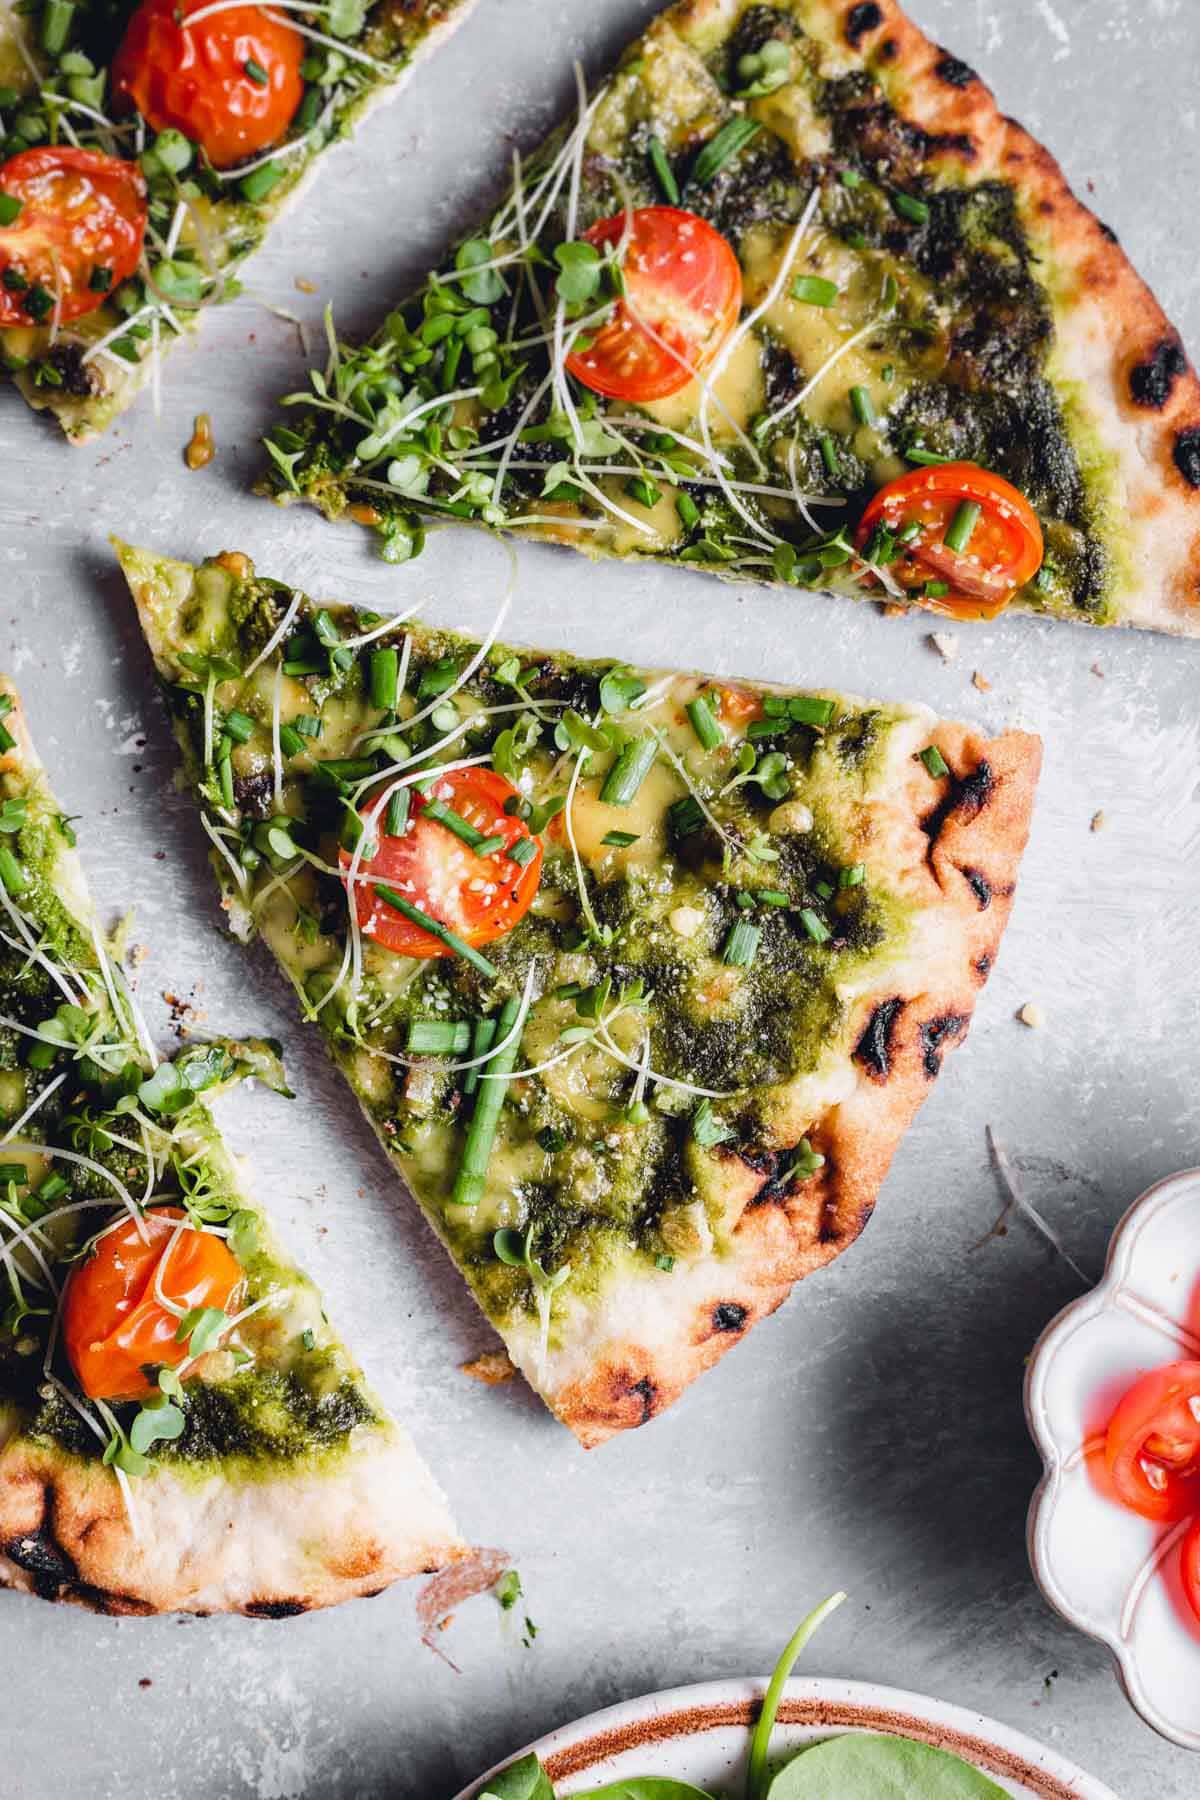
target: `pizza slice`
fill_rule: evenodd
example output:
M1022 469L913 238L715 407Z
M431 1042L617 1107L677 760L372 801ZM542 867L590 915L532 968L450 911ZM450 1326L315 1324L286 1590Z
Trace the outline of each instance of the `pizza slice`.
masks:
M262 7L243 0L31 0L0 0L0 360L32 407L53 412L70 441L84 443L106 428L148 382L158 384L161 355L194 327L205 309L237 292L236 271L260 243L273 217L300 191L326 148L347 137L357 120L406 81L418 59L463 19L474 0L276 0Z
M265 441L272 459L263 490L375 526L394 560L414 553L425 520L459 518L569 544L593 556L650 557L738 579L836 591L973 619L1013 608L1088 622L1200 632L1200 387L1175 332L1107 229L1074 198L1051 155L1006 117L973 70L929 41L892 0L682 0L656 19L594 94L581 89L577 116L515 173L504 200L362 347L331 338L328 358Z
M646 1421L864 1228L894 1150L950 1049L963 1039L1010 910L1040 759L1039 740L1017 732L990 739L923 708L580 661L562 653L505 648L305 599L230 552L198 567L118 547L165 693L234 934L268 943L398 1169L525 1376L586 1446Z
M246 1074L283 1088L277 1053L268 1043L194 1042L170 1060L158 1059L129 990L96 925L67 818L59 810L28 737L14 688L0 683L0 1478L0 1584L111 1613L236 1611L274 1619L379 1590L398 1577L437 1568L465 1554L443 1498L404 1431L387 1417L325 1315L319 1293L280 1247L207 1110L207 1097Z

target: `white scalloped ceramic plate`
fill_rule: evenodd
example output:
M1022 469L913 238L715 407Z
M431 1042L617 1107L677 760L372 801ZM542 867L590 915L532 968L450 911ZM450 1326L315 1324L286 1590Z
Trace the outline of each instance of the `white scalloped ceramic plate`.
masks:
M1157 1527L1109 1499L1089 1466L1108 1418L1121 1395L1144 1370L1183 1357L1200 1357L1200 1170L1189 1170L1160 1182L1133 1204L1113 1234L1104 1277L1097 1287L1065 1309L1043 1334L1030 1359L1024 1396L1030 1428L1046 1469L1029 1511L1028 1544L1033 1573L1047 1599L1069 1622L1109 1647L1130 1701L1152 1727L1180 1746L1200 1750L1200 1630L1186 1606L1179 1583L1177 1544L1187 1526Z
M767 1684L760 1680L734 1680L686 1687L622 1703L555 1732L508 1758L491 1775L531 1749L537 1753L561 1798L623 1778L655 1776L684 1780L715 1793L741 1794L744 1787L751 1724ZM787 1683L772 1747L784 1752L851 1729L911 1737L954 1752L1018 1800L1117 1800L1111 1790L1019 1732L955 1706L869 1683L797 1678ZM457 1800L474 1800L486 1787L488 1775L458 1795Z

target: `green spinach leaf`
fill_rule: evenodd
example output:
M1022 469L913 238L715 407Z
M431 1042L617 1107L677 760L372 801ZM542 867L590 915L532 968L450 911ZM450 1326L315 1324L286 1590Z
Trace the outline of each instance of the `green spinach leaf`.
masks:
M478 1800L555 1800L553 1787L535 1755L531 1753L490 1779Z
M643 1777L623 1780L595 1789L587 1790L578 1796L578 1800L711 1800L711 1796L690 1784L667 1777Z
M1002 1800L1004 1790L952 1754L909 1739L880 1735L850 1734L822 1741L783 1766L769 1786L768 1800Z

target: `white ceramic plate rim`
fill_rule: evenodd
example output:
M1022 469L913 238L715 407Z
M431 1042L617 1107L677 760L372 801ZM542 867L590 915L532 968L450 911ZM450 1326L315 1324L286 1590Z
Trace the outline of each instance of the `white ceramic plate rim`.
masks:
M1021 1762L1080 1800L1119 1800L1110 1789L1056 1753L1013 1728L953 1704L869 1682L796 1677L786 1683L783 1701L859 1709L865 1714L889 1713L928 1725L930 1738L960 1736L985 1741L999 1756ZM488 1780L520 1757L535 1752L543 1762L596 1740L596 1773L611 1751L611 1737L643 1722L663 1722L679 1714L760 1703L767 1686L766 1678L717 1681L666 1690L617 1704L562 1727L510 1755L462 1791L455 1800L473 1800L485 1789ZM787 1749L811 1740L811 1725L792 1725L795 1735L789 1744L787 1723L780 1723L777 1740ZM727 1720L701 1724L673 1741L683 1744L711 1731L730 1729ZM833 1725L817 1735L830 1735L846 1726Z
M1190 1750L1200 1749L1200 1734L1172 1723L1145 1693L1133 1648L1116 1633L1083 1618L1058 1581L1048 1545L1051 1521L1064 1473L1062 1453L1042 1422L1049 1416L1044 1393L1053 1361L1069 1338L1101 1313L1118 1305L1117 1290L1130 1275L1140 1235L1167 1209L1200 1183L1200 1168L1191 1168L1160 1180L1133 1202L1114 1229L1102 1278L1094 1288L1061 1311L1039 1337L1029 1360L1025 1385L1025 1410L1030 1432L1043 1461L1044 1474L1032 1498L1027 1521L1027 1544L1032 1573L1045 1598L1069 1623L1109 1649L1128 1699L1147 1723L1168 1740Z

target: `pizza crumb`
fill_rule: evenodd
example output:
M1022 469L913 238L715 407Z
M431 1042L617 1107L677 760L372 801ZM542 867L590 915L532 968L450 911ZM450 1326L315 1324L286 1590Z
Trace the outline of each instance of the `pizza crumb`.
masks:
M941 656L944 661L952 661L957 657L959 650L959 639L957 634L945 632L934 632L927 635L927 642Z
M972 676L972 682L976 689L982 692L990 691L992 687L991 681L980 671L976 669Z
M1090 823L1090 828L1091 832L1096 833L1103 829L1106 823L1106 816L1103 810L1099 810L1093 814Z
M195 471L208 465L217 453L213 438L210 414L204 413L195 416L192 436L184 451L184 459L189 470Z
M1098 662L1094 662L1091 666L1090 671L1093 675L1100 679L1105 679L1104 672Z
M1045 1022L1045 1016L1041 1007L1035 1002L1027 1002L1019 1010L1016 1016L1018 1020L1030 1029L1037 1029L1043 1026Z
M501 1350L482 1353L477 1357L461 1366L461 1372L485 1385L501 1385L513 1379L516 1374L516 1369L506 1351Z
M148 1677L139 1678L138 1686L142 1689L148 1689L153 1685L152 1678Z
M294 280L294 285L298 291L307 294L314 294L318 292L316 284L303 277L296 277Z
M910 609L906 606L893 602L881 604L880 611L882 617L889 618L905 617Z
M704 923L706 915L703 910L692 906L683 905L676 908L668 915L668 923L675 934L686 939L693 938Z

